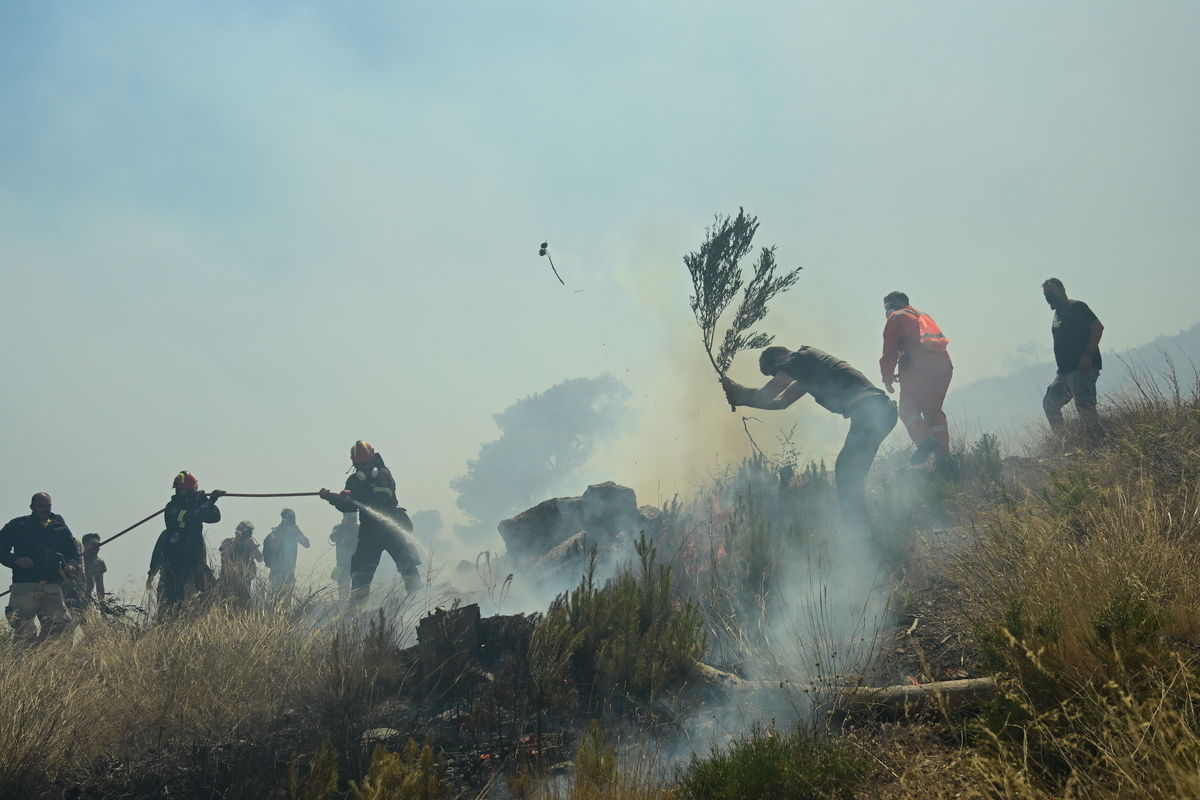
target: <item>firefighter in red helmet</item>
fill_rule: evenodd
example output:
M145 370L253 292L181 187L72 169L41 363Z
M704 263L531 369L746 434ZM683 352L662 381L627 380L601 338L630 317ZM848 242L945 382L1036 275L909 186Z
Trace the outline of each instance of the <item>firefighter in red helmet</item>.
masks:
M196 478L191 472L183 471L176 475L173 482L174 494L164 509L165 528L157 540L152 555L146 589L151 589L156 574L160 576L159 594L162 611L168 611L180 605L188 595L190 589L200 593L208 586L212 573L207 563L207 553L203 536L203 526L221 521L221 514L215 503L225 492L218 489L208 493L201 492Z
M347 479L344 490L337 495L324 488L319 494L342 513L358 513L359 524L357 548L351 560L351 594L353 602L362 602L369 593L371 583L383 552L390 554L404 580L407 592L414 592L422 584L417 566L421 563L415 546L404 534L414 529L405 509L399 506L394 478L381 457L368 442L358 440L351 449L352 473Z
M915 465L924 463L932 452L940 458L949 452L949 439L947 418L942 407L953 374L953 365L947 350L948 340L932 318L911 306L906 293L895 291L885 296L884 303L887 320L883 334L883 349L880 365L882 378L888 393L894 393L893 381L900 382L899 417L917 448L910 462Z

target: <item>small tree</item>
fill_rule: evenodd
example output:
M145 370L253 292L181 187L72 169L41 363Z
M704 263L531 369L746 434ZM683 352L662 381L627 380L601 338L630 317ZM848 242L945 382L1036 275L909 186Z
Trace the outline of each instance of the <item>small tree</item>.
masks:
M792 287L798 279L801 268L776 276L775 246L761 248L753 274L748 282L744 281L740 262L750 251L759 224L756 217L748 216L742 208L734 219L717 214L699 250L682 257L691 275L694 291L690 301L710 361L720 377L724 377L737 353L743 350L767 347L774 337L749 329L766 317L768 300ZM743 295L730 327L726 330L716 356L713 352L719 321L740 291Z

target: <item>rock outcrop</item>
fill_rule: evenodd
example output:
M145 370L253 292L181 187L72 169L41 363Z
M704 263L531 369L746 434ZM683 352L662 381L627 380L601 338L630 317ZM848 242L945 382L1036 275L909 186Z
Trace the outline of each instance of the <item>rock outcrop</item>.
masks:
M509 519L500 522L498 528L510 555L515 559L528 561L542 558L574 538L584 532L589 540L602 546L624 533L633 534L644 531L651 537L657 537L659 509L649 506L638 508L634 490L610 481L588 486L582 496L549 499Z

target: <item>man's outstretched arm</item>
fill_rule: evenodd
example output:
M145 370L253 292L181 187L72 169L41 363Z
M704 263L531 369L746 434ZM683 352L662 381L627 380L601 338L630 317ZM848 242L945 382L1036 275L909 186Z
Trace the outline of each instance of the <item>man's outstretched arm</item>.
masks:
M741 405L766 410L780 410L788 407L806 393L805 389L787 373L780 371L766 385L759 389L753 389L741 385L728 378L723 378L721 382L725 392L727 401L734 406Z

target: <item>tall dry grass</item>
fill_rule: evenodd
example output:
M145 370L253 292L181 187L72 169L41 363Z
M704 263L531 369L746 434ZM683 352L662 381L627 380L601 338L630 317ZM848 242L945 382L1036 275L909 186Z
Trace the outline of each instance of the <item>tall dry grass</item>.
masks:
M1103 437L1094 438L1078 427L1034 441L1029 458L1013 460L1006 470L1001 495L976 516L956 549L927 556L961 591L963 616L974 628L987 666L999 676L1005 691L975 725L981 795L1010 798L1200 797L1197 661L1200 649L1200 389L1184 392L1173 375L1157 383L1144 381L1102 409Z
M286 604L239 610L222 605L193 609L165 625L111 625L94 616L75 634L26 650L0 648L0 797L59 797L68 786L96 796L155 796L170 791L183 796L272 796L277 791L292 750L311 748L327 733L352 752L369 720L366 711L378 698L372 650L381 646L378 631L372 640L371 620L354 617L313 617L314 608Z

